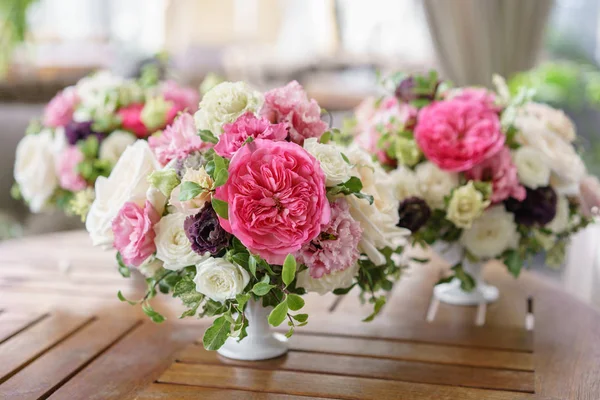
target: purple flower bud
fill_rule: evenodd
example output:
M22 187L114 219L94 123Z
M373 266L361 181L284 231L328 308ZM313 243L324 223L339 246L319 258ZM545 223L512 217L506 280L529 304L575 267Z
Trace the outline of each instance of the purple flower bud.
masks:
M399 210L399 221L397 225L399 227L405 228L413 232L418 231L421 227L427 223L431 215L431 209L423 199L416 197L409 197L400 203Z
M232 235L225 231L221 226L219 222L218 217L210 202L207 202L201 210L195 215L187 217L184 222L184 228L186 235L190 241L193 251L202 255L208 252L212 255L217 255L223 249L229 245Z
M91 135L95 135L100 143L104 137L104 135L100 133L96 132L92 130L92 121L80 122L71 121L65 128L65 135L69 144L73 145L77 144L80 140L84 140Z
M531 226L538 224L541 226L545 225L553 220L556 214L557 202L557 196L554 190L550 187L543 187L535 189L526 188L526 197L524 201L519 201L513 198L508 198L504 203L506 211L514 213L516 223L527 226Z

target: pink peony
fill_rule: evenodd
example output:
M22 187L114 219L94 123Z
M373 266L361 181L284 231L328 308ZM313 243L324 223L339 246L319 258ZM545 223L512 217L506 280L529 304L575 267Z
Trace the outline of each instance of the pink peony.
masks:
M358 244L361 238L362 232L359 222L355 221L350 214L348 202L344 198L340 198L331 204L331 221L327 225L323 227L321 234L311 241L304 244L300 250L296 255L298 262L304 264L308 267L310 276L317 279L324 275L337 271L342 271L354 265L358 259L360 253L358 249Z
M146 138L150 133L148 129L144 124L141 119L141 113L145 104L137 103L122 108L117 111L117 114L120 116L123 129L127 130L135 134L139 138Z
M468 88L457 89L450 92L450 98L459 100L468 101L478 102L495 111L495 112L499 112L502 108L496 104L496 97L495 93L489 90L484 88L472 87L466 87Z
M164 99L173 103L174 105L174 113L175 115L180 112L186 111L190 113L194 113L198 109L198 105L200 100L198 91L192 89L179 86L175 81L171 80L164 82L161 88L162 95Z
M155 209L150 201L146 200L145 206L143 209L135 203L131 202L126 202L112 221L112 230L114 233L114 246L120 253L125 264L129 266L139 266L156 251L154 226L160 219L160 215Z
M148 141L151 148L162 165L165 165L173 159L183 159L191 153L195 151L210 147L210 143L204 143L197 134L192 114L183 113L159 135L149 137Z
M72 191L79 191L84 189L88 186L86 180L77 172L77 168L80 162L82 162L85 158L83 154L77 146L68 146L60 155L57 161L56 170L57 168L57 174L59 178L60 186L64 189Z
M224 132L219 136L219 141L214 148L216 153L223 157L230 158L238 149L242 147L247 138L251 137L255 139L264 139L278 141L282 141L286 139L287 135L287 131L284 124L272 124L265 118L256 118L253 113L247 112L241 116L233 123L226 124L222 127Z
M525 187L521 185L518 179L517 169L512 160L510 150L504 147L493 156L485 160L464 173L469 180L486 181L491 181L493 190L491 197L492 203L497 203L511 197L523 202L526 196L526 192Z
M283 141L278 142L258 139L241 148L232 158L229 168L229 179L225 185L217 188L215 197L228 203L229 209L228 220L219 217L221 224L225 230L236 236L250 251L259 255L272 264L282 264L286 256L297 252L302 245L316 238L321 231L321 226L329 222L331 212L325 189L325 177L317 160L297 144Z
M265 103L261 112L265 116L272 122L279 123L285 123L289 130L290 140L298 144L303 145L304 139L313 137L320 138L327 128L327 124L321 120L321 109L318 104L313 98L309 100L306 93L300 84L296 81L292 81L283 87L274 89L265 93Z
M433 103L423 108L419 114L414 134L417 143L427 158L443 170L454 171L464 171L469 169L495 154L503 147L505 136L501 131L500 121L497 113L481 102L452 99Z
M72 119L75 108L79 101L76 91L72 88L66 88L55 96L48 104L45 108L43 117L44 121L44 125L55 128L61 126L66 126Z

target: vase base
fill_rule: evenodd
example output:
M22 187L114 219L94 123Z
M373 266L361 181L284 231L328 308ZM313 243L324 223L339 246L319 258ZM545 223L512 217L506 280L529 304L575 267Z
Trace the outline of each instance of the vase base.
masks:
M284 335L275 333L259 337L253 337L250 335L239 342L233 338L229 338L225 343L217 352L222 356L235 360L254 361L272 359L284 355L288 350L288 342Z
M435 298L442 302L453 305L465 305L463 306L478 305L483 299L487 303L495 302L499 296L499 292L497 288L493 286L485 284L480 284L471 292L466 292L461 289L459 280L454 278L451 282L440 284L434 287L433 293Z

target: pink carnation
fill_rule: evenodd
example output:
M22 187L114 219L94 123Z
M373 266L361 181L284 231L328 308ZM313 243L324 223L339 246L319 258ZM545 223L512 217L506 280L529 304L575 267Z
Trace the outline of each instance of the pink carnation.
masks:
M510 150L504 147L493 156L485 160L471 169L465 172L467 179L482 181L491 181L493 190L491 197L492 203L497 203L511 197L523 202L526 196L526 192L525 187L520 184L518 178L517 169L512 160Z
M82 162L85 158L83 154L77 146L68 146L60 155L57 161L57 173L61 188L72 191L79 191L84 189L88 186L86 180L77 172L77 168L80 162Z
M148 129L144 124L141 119L141 113L145 104L137 103L121 108L117 112L121 119L121 123L123 128L135 134L139 138L146 138L150 133Z
M44 125L55 128L61 126L66 126L72 119L75 108L79 101L76 91L72 88L67 88L60 92L49 102L44 111Z
M323 229L320 235L316 238L309 242L304 244L300 250L296 255L298 262L304 264L308 267L310 276L317 279L322 277L325 274L329 274L336 271L342 271L354 265L358 259L360 253L358 249L358 244L361 238L362 232L359 222L355 221L350 214L348 203L343 197L331 204L331 221Z
M200 100L198 91L188 88L179 86L175 81L170 80L163 83L161 90L164 99L173 103L174 107L174 114L185 111L192 113L196 111Z
M262 114L266 116L271 122L281 123L285 123L289 130L290 140L298 144L303 145L304 139L313 137L320 138L327 128L327 124L321 120L321 109L318 104L313 98L309 100L306 93L300 84L296 81L292 81L283 87L274 89L265 93L265 103L262 110Z
M133 202L128 202L124 204L112 222L112 229L114 233L114 246L120 253L125 264L129 266L139 266L156 251L154 226L160 219L160 215L154 208L151 203L147 200L143 209Z
M284 124L272 124L265 118L256 118L253 113L247 112L241 116L233 123L223 125L223 133L219 136L219 140L214 148L216 153L223 157L230 158L238 149L242 147L247 138L251 137L255 139L264 139L278 141L282 141L286 139L287 135L287 131Z
M224 186L217 188L215 198L228 202L228 220L219 217L222 227L237 237L250 251L259 255L272 264L282 264L287 255L295 253L306 243L316 238L321 231L321 226L329 222L331 212L325 189L325 177L317 160L296 143L258 139L241 148L232 158L229 168L229 178Z
M204 143L197 134L192 114L183 113L159 135L149 137L148 141L151 148L162 165L165 165L173 159L182 159L193 152L211 146L207 143Z
M500 121L497 113L481 102L452 99L433 103L423 108L419 114L414 134L417 143L427 158L443 170L454 171L464 171L469 169L495 154L503 147L505 136L501 131Z

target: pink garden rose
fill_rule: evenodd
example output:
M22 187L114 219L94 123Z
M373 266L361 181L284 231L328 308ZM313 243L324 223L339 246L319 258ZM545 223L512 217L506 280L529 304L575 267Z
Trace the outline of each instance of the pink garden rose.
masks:
M286 139L287 135L286 125L282 124L271 124L267 119L255 117L253 113L247 112L241 116L233 123L223 125L223 133L219 136L219 140L214 149L216 153L223 157L231 158L236 151L243 146L248 137L256 139L262 139L278 141L282 141Z
M129 266L139 266L156 251L154 226L160 219L160 215L154 208L151 202L147 200L143 209L135 203L131 202L126 202L120 210L112 222L112 230L114 233L114 246L120 253L125 264Z
M416 142L427 158L441 169L449 171L464 171L469 169L495 154L503 147L505 136L502 132L498 114L486 105L478 101L468 101L457 99L452 99L433 103L423 108L419 114L414 134Z
M319 236L311 241L304 244L300 250L296 255L298 262L304 264L308 267L310 276L317 279L324 275L337 271L343 271L353 266L357 261L360 254L358 247L362 234L360 223L354 220L349 211L349 206L347 202L344 198L340 198L331 204L331 221L322 230Z
M228 220L219 217L222 227L237 237L250 251L259 255L272 264L282 264L287 255L296 253L304 244L314 239L320 234L322 225L329 223L331 212L325 189L325 176L317 160L300 146L295 143L257 139L241 148L232 158L229 167L229 179L225 185L217 188L215 198L228 202Z
M120 116L123 129L127 130L135 134L139 138L146 138L150 132L144 124L141 119L141 113L145 104L137 103L122 108L117 111L117 114Z
M175 115L180 112L186 111L190 113L194 113L198 109L198 105L200 100L198 91L188 88L179 86L175 81L171 80L164 82L161 88L162 95L164 99L173 103L174 107L174 113Z
M450 91L449 98L458 100L478 102L497 112L498 112L502 109L496 103L496 97L495 93L485 88L471 87L457 89Z
M296 81L292 81L285 86L268 91L265 95L265 102L261 113L274 123L285 123L289 130L290 140L300 145L303 145L304 139L313 137L320 138L327 128L327 124L321 120L321 109L315 99L309 99L306 93L300 84Z
M193 116L187 113L183 113L170 125L160 134L156 136L149 136L148 141L150 146L160 163L164 165L174 159L183 159L191 153L195 151L210 147L211 144L203 142L197 134L194 122Z
M49 102L44 111L44 125L55 128L61 126L66 126L72 119L75 108L79 100L76 91L72 88L67 88L60 92Z
M526 191L524 186L520 184L518 179L517 168L512 162L511 153L508 148L504 147L493 156L485 160L464 173L468 179L480 181L491 181L493 190L491 197L492 203L497 203L511 197L523 202L526 196Z
M60 155L57 161L57 174L59 178L60 186L64 189L72 191L79 191L84 189L87 187L87 183L83 177L77 172L77 165L85 159L84 155L77 146L68 146Z

